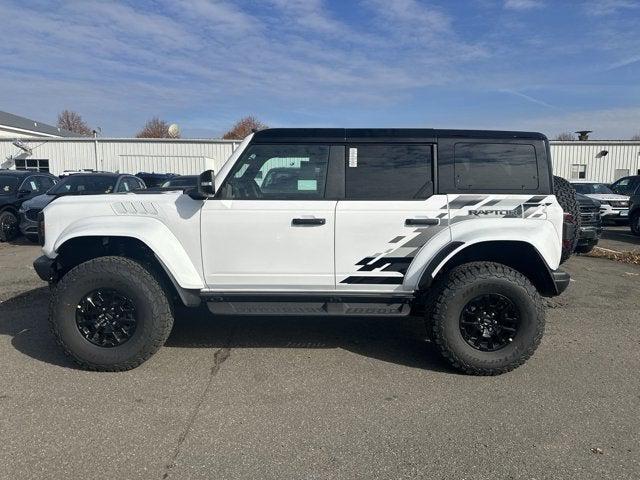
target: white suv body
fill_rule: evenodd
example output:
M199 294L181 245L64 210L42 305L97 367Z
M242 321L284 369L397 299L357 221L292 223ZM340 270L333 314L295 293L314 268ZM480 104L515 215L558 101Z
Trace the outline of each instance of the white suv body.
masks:
M216 175L203 174L198 192L137 192L133 194L60 198L44 209L44 255L34 263L39 274L50 281L63 283L68 272L100 257L127 256L156 266L159 274L169 279L175 292L186 305L195 306L204 300L214 313L324 314L404 315L429 302L424 299L454 268L485 261L522 275L542 295L558 295L568 284L568 275L559 270L564 214L553 193L548 142L544 136L530 133L417 130L271 129L248 136ZM498 373L514 367L471 367L462 369L474 373ZM72 356L89 368L110 369L88 360L71 351ZM521 309L512 298L510 310ZM500 293L493 300L510 296Z
M619 220L624 221L628 220L629 214L629 196L617 194L612 191L609 186L603 183L586 180L575 180L570 181L578 193L581 193L600 202L600 213L603 220Z

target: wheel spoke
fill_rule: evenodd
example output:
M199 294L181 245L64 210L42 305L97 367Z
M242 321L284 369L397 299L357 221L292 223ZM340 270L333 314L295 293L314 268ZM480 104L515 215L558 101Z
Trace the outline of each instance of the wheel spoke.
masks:
M465 341L474 348L481 351L496 351L509 345L517 334L520 323L520 313L516 306L507 296L497 294L485 294L475 297L464 306L460 314L459 325L460 331Z
M135 333L137 322L135 305L131 299L121 293L111 289L97 289L84 296L77 305L76 314L76 322L78 330L85 339L94 344L105 348L116 347L128 341Z

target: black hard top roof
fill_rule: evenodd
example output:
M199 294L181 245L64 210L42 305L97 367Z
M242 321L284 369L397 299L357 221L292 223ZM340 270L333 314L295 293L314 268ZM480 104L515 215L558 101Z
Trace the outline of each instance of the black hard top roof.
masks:
M447 138L500 139L521 139L546 140L546 136L540 133L534 132L475 130L462 130L405 128L399 129L370 128L346 129L342 128L271 128L256 132L252 141L265 143L286 142L369 142L392 141L398 142L407 141L414 142L435 141L438 137Z

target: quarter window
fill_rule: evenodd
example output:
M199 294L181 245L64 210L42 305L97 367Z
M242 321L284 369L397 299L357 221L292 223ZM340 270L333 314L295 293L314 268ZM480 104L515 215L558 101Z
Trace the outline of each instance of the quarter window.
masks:
M251 145L235 164L220 192L220 198L229 199L320 199L324 197L330 146L320 145Z
M456 143L454 147L454 167L456 188L474 190L526 190L538 188L539 184L536 153L533 145L526 144L484 143Z
M345 193L346 199L357 200L402 200L423 199L429 197L433 192L432 169L432 145L353 145L347 148Z

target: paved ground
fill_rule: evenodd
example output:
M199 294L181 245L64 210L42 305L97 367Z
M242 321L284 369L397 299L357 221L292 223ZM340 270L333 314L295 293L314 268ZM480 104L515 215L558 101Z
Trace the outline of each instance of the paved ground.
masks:
M131 372L107 374L79 371L61 355L45 325L48 290L29 267L39 248L0 243L0 479L79 478L88 479L239 478L388 478L631 479L640 477L640 324L639 303L640 268L595 258L573 257L566 266L575 279L567 293L551 303L546 335L535 357L518 370L496 378L467 377L450 371L424 339L419 320L352 319L213 318L203 311L180 315L168 345L143 366Z
M602 236L599 242L599 246L605 248L618 251L640 251L640 237L632 234L627 224L619 226L605 226Z

